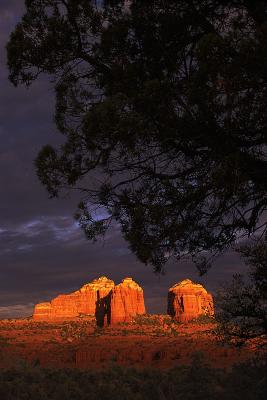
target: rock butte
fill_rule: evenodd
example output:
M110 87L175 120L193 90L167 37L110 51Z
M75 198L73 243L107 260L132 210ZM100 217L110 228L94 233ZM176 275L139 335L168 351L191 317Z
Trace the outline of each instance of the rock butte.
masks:
M37 320L62 318L74 318L82 314L95 315L96 302L98 298L104 298L115 286L115 282L103 276L83 286L78 290L69 294L63 294L58 296L50 302L40 303L35 306L33 318Z
M77 317L82 314L91 315L95 315L96 319L97 325L102 326L122 322L126 322L130 321L132 317L138 314L145 314L145 309L143 291L141 287L131 278L125 278L120 284L115 286L115 282L103 276L83 286L78 291L65 295L60 295L50 302L36 304L34 311L33 319L39 320L71 319Z
M38 320L72 319L84 315L94 315L98 326L112 325L121 322L129 322L136 315L145 313L144 295L141 287L131 278L125 278L121 283L117 285L111 280L103 276L83 286L78 290L72 293L58 296L50 302L40 303L36 305L34 310L33 319ZM202 285L194 283L190 279L186 279L170 288L168 294L168 314L176 320L180 322L187 322L202 315L214 316L213 298Z
M190 279L186 279L174 285L174 286L169 289L168 296L168 308L167 313L179 322L187 322L202 315L214 316L214 309L212 295L208 293L204 287L200 284L193 283Z

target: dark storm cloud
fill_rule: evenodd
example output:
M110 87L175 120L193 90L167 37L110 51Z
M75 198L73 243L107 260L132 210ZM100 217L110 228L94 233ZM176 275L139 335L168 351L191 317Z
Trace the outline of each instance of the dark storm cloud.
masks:
M70 197L59 200L48 200L48 195L37 179L34 169L34 160L40 148L47 143L58 144L62 138L55 130L53 123L54 94L47 77L43 77L32 85L29 90L23 87L14 88L8 80L8 72L6 66L5 46L10 33L19 21L24 9L22 0L0 0L0 167L0 317L31 315L34 303L48 300L60 293L66 293L77 289L83 284L100 275L107 275L118 283L126 276L131 276L141 284L145 292L146 305L149 312L165 312L167 291L174 283L187 277L199 280L195 267L189 262L172 263L168 265L166 276L153 275L151 268L140 264L128 249L117 227L102 241L94 245L88 243L72 218L78 198ZM212 291L220 282L229 279L232 273L243 269L243 265L235 254L228 252L201 281Z
M0 26L1 30L0 41L0 74L1 82L0 105L0 154L1 188L0 221L7 221L11 223L28 218L34 213L38 215L39 208L46 208L47 197L38 182L33 170L33 162L40 147L48 141L53 140L52 112L53 106L53 97L50 89L44 79L32 86L31 91L23 87L15 89L8 80L8 71L6 67L6 57L5 46L11 31L19 20L23 9L23 1L16 1L4 2L0 1Z

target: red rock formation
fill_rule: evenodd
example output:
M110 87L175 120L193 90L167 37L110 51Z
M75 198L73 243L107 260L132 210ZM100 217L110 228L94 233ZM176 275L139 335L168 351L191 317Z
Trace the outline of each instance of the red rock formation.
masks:
M138 314L144 314L145 310L144 297L142 288L131 278L125 278L121 283L115 286L110 295L110 324L115 324L119 322L129 322L132 318L134 316Z
M211 295L206 290L202 285L193 283L190 279L186 279L175 285L169 289L168 296L168 314L172 316L175 319L180 322L187 322L202 315L206 315L213 316L214 314L213 300Z
M97 302L101 299L105 298L115 286L114 282L105 277L101 277L81 287L78 291L65 295L60 295L50 302L40 303L35 306L33 317L36 320L53 320L58 318L62 319L66 319L78 317L81 314L95 315Z
M113 281L105 277L101 277L85 285L77 291L66 295L60 295L50 302L40 303L35 306L33 317L36 320L44 320L67 319L75 318L82 314L91 315L95 315L98 326L104 326L117 323L130 321L132 317L138 314L145 314L145 309L143 291L139 285L130 278L125 278L122 283L116 286Z

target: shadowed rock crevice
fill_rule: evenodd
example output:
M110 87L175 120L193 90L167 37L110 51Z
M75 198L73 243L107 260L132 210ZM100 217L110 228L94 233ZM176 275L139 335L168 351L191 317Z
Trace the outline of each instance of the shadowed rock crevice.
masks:
M110 325L111 314L110 303L110 293L106 296L101 298L98 290L97 294L97 298L95 310L95 314L96 322L97 326L102 327L100 328Z

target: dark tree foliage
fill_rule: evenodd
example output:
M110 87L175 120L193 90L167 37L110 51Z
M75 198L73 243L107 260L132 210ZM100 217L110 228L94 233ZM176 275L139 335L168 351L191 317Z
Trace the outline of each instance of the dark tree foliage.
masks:
M247 279L240 275L235 275L231 284L226 286L219 291L216 303L220 310L216 318L220 321L219 333L227 340L238 345L245 344L247 340L257 338L259 346L267 346L267 247L265 242L259 241L258 243L241 247L238 250L244 258L249 267L249 275Z
M26 13L11 35L7 48L11 83L29 85L43 73L50 75L54 83L56 98L55 122L59 130L65 137L65 144L56 150L48 145L41 150L36 161L38 175L52 197L70 189L81 190L81 202L77 217L88 238L93 239L99 234L103 234L114 220L120 224L123 235L138 258L160 270L169 258L190 254L201 270L207 266L206 254L218 255L242 235L248 236L266 227L261 218L267 206L267 161L266 157L267 87L267 3L263 1L235 0L231 1L207 0L102 1L84 0L26 0ZM97 208L101 211L96 218Z

